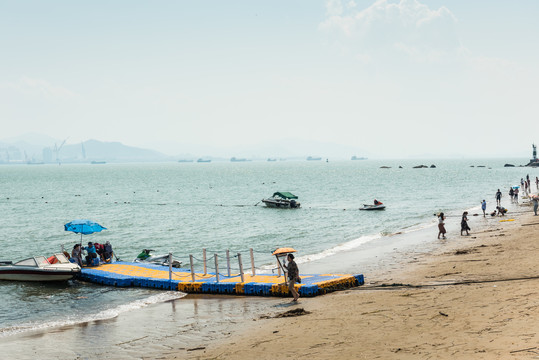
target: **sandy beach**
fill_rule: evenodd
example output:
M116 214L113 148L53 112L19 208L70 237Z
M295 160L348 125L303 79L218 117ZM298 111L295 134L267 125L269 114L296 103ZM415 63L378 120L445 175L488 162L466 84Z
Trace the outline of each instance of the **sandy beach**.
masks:
M521 206L518 212L505 217L489 218L486 226L467 237L452 233L435 251L415 256L406 266L376 274L367 274L365 286L316 298L300 299L299 304L273 309L224 336L221 340L196 347L169 352L165 359L268 359L276 357L322 359L334 358L353 359L524 359L539 358L539 317L537 312L539 305L538 236L539 218L534 216L529 207ZM289 311L304 312L301 316L282 317Z

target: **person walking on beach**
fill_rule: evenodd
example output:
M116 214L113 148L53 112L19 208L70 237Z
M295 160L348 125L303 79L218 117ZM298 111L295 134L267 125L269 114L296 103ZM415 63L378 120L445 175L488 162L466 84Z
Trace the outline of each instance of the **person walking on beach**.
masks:
M461 236L463 236L463 231L466 231L466 236L470 235L469 234L469 230L471 230L467 223L468 219L467 218L468 213L469 212L465 211L462 216L461 225Z
M283 265L287 271L288 275L288 286L290 291L293 296L293 301L297 301L300 295L299 294L296 290L294 286L296 282L299 278L299 270L294 260L294 255L292 254L288 254L287 258L288 262L288 265L283 264Z
M481 204L482 212L483 210L484 217L486 217L486 209L487 205L485 200L483 200Z
M515 203L519 204L518 203L518 197L519 191L518 186L514 191L514 195Z
M539 205L539 196L536 195L532 197L533 207L535 216L539 215L537 213Z
M514 203L514 191L512 187L511 187L509 191L509 195L512 203L513 201Z
M444 220L445 220L445 217L443 212L441 212L438 217L439 222L438 227L439 228L438 239L440 239L440 235L442 235L442 239L446 239L445 234L446 232Z
M501 205L501 200L502 194L499 188L498 191L496 193L496 200L497 206Z

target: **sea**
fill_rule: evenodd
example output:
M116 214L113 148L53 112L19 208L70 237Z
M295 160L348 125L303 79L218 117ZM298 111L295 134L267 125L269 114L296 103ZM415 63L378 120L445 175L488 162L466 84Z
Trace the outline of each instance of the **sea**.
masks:
M221 274L226 272L225 252L242 254L245 271L251 271L249 252L253 248L256 269L260 272L276 271L272 252L278 247L291 247L297 250L297 261L301 272L310 271L368 273L406 247L429 248L438 244L435 213L445 212L449 222L454 222L454 236L458 235L457 228L463 211L480 212L479 205L484 198L490 211L494 210L496 189L502 189L504 204L508 204L508 190L528 174L533 179L539 175L539 169L503 166L507 163L517 164L526 163L525 159L483 159L431 160L284 161L185 163L6 165L0 166L0 260L16 261L39 255L49 256L64 249L69 252L79 242L110 242L118 259L131 261L144 249L153 249L155 254L172 253L174 258L187 266L191 254L195 260L195 270L202 271L202 254L204 248L210 261L217 253ZM20 334L53 331L60 327L80 325L110 319L161 303L173 301L178 307L190 297L180 292L101 286L74 281L56 284L30 283L0 281L0 341ZM261 200L278 191L288 191L300 197L301 209L287 210L265 208ZM82 236L64 230L64 224L76 219L92 219L108 229L101 232ZM383 211L361 211L362 204L372 204L376 198L388 207ZM415 235L426 229L432 234L418 242ZM246 299L244 306L258 306L260 300ZM394 234L409 234L396 243ZM237 272L237 258L233 257L232 271ZM339 254L347 261L333 261ZM212 271L213 262L208 261L208 271ZM211 297L199 301L212 303ZM192 313L192 306L183 310ZM413 168L424 164L427 168Z

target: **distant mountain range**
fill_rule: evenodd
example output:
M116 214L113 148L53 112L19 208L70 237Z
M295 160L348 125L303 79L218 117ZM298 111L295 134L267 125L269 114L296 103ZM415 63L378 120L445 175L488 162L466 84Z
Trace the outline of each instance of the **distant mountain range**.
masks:
M175 156L167 155L151 149L128 146L118 142L105 142L97 140L88 140L81 143L67 144L65 140L60 140L44 135L30 133L18 137L0 140L0 164L13 163L26 163L33 164L48 163L133 162L190 161L195 161L200 158L216 161L234 161L230 159L256 160L279 159L304 160L309 157L348 160L353 156L368 156L372 155L354 147L336 144L296 139L278 139L271 143L230 147L220 147L177 143L170 144L169 152L175 152ZM163 144L152 145L161 148Z
M34 134L29 134L16 138L0 140L0 163L29 163L33 164L42 163L77 163L100 162L148 162L174 160L174 158L153 150L139 148L124 145L118 142L104 142L96 140L90 140L77 144L70 144L47 137Z

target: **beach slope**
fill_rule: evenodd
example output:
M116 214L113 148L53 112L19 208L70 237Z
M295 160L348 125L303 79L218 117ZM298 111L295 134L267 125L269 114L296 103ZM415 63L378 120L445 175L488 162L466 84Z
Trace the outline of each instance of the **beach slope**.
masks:
M491 219L487 228L468 237L452 236L433 253L418 255L402 269L367 278L365 286L312 299L300 299L299 304L285 307L274 313L264 314L240 331L232 333L218 343L202 346L187 353L171 352L167 358L220 359L271 359L275 358L346 359L520 359L539 358L539 270L537 266L539 256L539 218L525 214L506 222L500 222L500 218ZM278 317L289 310L295 310L300 316Z

